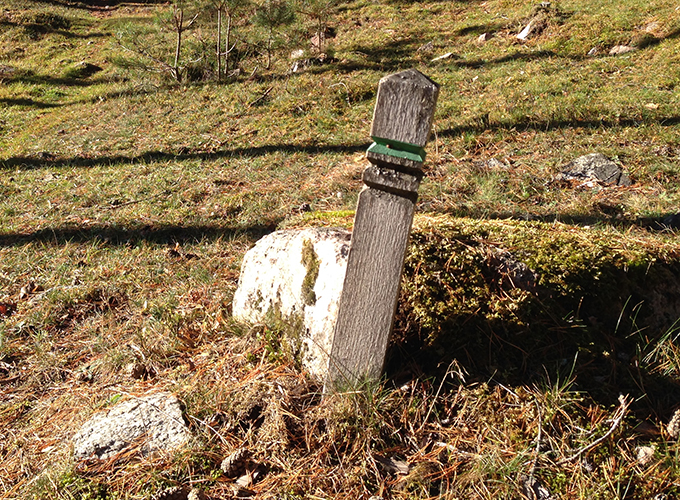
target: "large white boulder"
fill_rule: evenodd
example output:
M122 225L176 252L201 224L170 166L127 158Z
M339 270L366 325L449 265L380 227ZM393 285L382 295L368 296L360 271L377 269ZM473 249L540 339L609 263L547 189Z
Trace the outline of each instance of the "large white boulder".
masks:
M246 253L242 265L238 288L233 301L233 315L237 320L252 323L283 322L287 336L286 341L307 371L320 382L325 379L336 320L339 300L343 285L351 234L344 229L309 228L300 230L287 230L277 231L259 240L253 248Z

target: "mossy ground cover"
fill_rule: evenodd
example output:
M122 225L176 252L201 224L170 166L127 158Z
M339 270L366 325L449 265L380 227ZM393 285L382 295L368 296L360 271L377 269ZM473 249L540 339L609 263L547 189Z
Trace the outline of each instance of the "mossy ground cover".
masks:
M290 51L308 46L317 26L305 18L279 32L271 69L265 69L264 37L244 14L234 25L240 74L219 82L210 77L176 84L161 74L124 69L113 62L128 54L119 41L130 25L159 30L156 15L170 6L155 3L5 1L0 12L0 498L148 498L170 486L195 486L212 498L231 498L240 492L218 469L222 458L243 447L266 472L245 489L262 498L520 498L529 475L559 498L676 498L680 493L678 444L664 428L678 405L680 356L677 346L679 244L663 220L678 211L680 11L670 2L561 0L546 8L513 0L478 2L351 2L339 4L329 21L335 32L325 61L291 73ZM277 228L317 225L351 226L378 80L386 74L414 66L442 85L405 273L396 328L384 383L367 391L321 398L317 387L278 351L277 328L259 326L250 330L229 320L242 255L259 237ZM120 399L163 388L178 394L196 439L186 451L169 456L144 457L131 453L108 463L72 462L68 441L89 416ZM596 151L606 154L626 170L634 183L629 187L568 185L552 179L574 157ZM187 34L187 52L210 42L209 19ZM524 43L514 36L536 15L542 28ZM638 49L615 57L607 54L617 44ZM638 459L640 446L654 448L649 462ZM103 69L84 73L83 61Z

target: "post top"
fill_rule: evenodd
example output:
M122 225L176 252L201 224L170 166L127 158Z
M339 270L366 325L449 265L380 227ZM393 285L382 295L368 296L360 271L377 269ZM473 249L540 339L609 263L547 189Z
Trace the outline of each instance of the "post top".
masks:
M374 113L371 134L374 140L380 139L402 143L420 148L424 147L428 140L439 90L439 85L415 69L411 69L384 77L380 80Z
M407 82L412 85L417 85L423 87L428 87L434 89L439 89L439 85L421 72L415 69L409 69L386 76L380 79L379 85L381 85L385 82L392 81L398 81L402 83Z

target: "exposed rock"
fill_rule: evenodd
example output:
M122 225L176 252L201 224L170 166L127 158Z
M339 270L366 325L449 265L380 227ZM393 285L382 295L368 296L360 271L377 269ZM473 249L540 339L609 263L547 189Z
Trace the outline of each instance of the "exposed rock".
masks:
M483 33L477 37L477 42L481 44L487 42L492 36L491 34L487 33Z
M631 52L637 50L637 48L632 46L624 45L619 45L612 47L609 52L609 55L620 55Z
M146 397L130 399L106 411L95 414L80 430L74 438L74 455L76 459L91 458L108 459L132 445L139 445L142 453L147 455L157 451L168 451L184 445L190 437L190 432L184 422L179 402L176 397L168 393L158 393Z
M649 464L652 460L654 456L655 450L655 446L643 446L637 447L636 452L636 456L637 460L640 465L645 466Z
M585 182L592 181L599 182L610 185L625 186L631 186L630 179L623 169L605 156L599 153L592 153L577 158L565 166L562 172L556 176L556 180L567 181L580 181Z
M667 426L667 431L670 437L677 440L680 436L680 408L674 412L673 416L669 422Z
M434 48L432 41L430 41L420 46L416 51L416 53L428 53L433 52Z
M223 460L220 467L225 476L230 477L236 477L241 475L245 472L246 466L250 457L250 453L245 447L237 450Z
M291 60L296 60L301 59L304 57L305 53L304 49L296 49L291 52L290 57Z
M522 41L526 41L529 37L534 31L536 27L536 23L533 19L529 21L529 22L522 30L521 32L516 35L516 38Z
M343 284L349 250L350 232L341 229L311 228L311 229L278 231L261 239L244 257L238 288L233 299L233 315L237 320L258 323L268 320L281 320L294 327L297 333L287 340L298 354L302 365L315 377L321 380L325 378L336 319L339 299Z
M500 248L490 247L488 251L488 257L490 266L497 274L497 279L501 288L517 288L530 291L535 289L538 281L539 276L524 263L518 260L509 252Z
M531 477L520 478L522 483L522 491L525 497L530 500L550 500L554 498L549 490L535 478Z
M495 158L490 158L490 159L479 161L474 162L473 164L478 170L485 171L500 170L498 169L505 170L508 168L508 165L499 160Z
M186 487L175 486L167 488L156 494L151 497L151 500L187 500L190 492L190 489Z

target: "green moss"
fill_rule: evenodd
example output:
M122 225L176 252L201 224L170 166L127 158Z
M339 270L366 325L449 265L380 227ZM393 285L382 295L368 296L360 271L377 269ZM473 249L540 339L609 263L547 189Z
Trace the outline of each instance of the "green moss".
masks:
M303 300L306 305L314 305L316 302L316 296L314 289L318 276L320 263L318 257L310 240L303 241L302 258L301 262L305 266L306 274L302 286L302 296Z
M680 276L680 247L670 239L638 239L609 230L589 229L563 224L499 220L489 221L443 217L432 218L422 217L416 220L406 258L395 332L395 344L413 346L408 350L428 363L438 359L460 359L470 372L490 373L507 380L542 374L544 366L562 367L577 355L592 377L611 376L620 360L635 356L639 337L630 335L643 327L650 338L657 338L680 316L680 309L674 301L680 290L675 284Z

